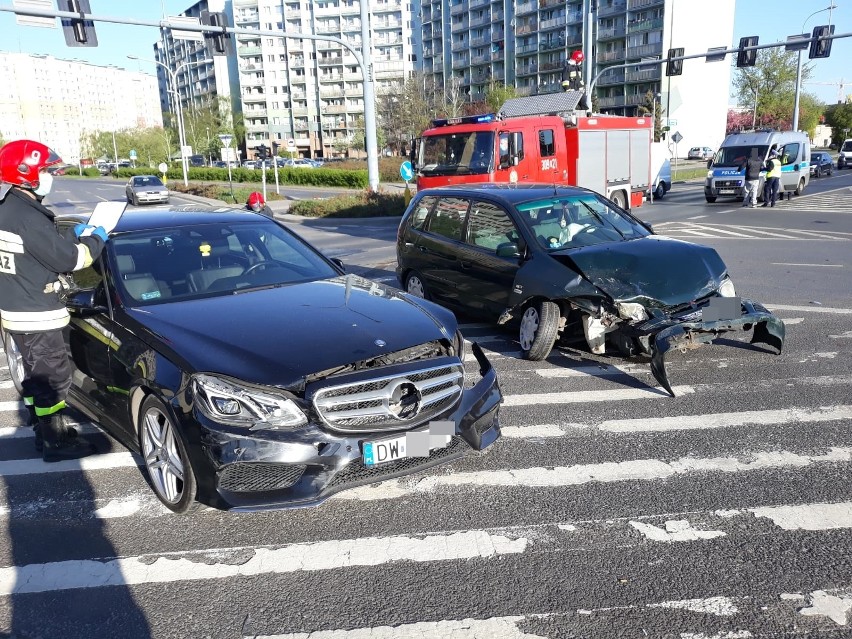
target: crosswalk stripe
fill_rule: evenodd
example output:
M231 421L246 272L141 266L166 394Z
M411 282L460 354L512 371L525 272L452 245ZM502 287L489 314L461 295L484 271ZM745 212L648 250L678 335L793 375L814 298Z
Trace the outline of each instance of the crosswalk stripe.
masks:
M360 487L339 493L336 497L341 499L362 500L391 499L418 493L429 493L441 489L460 486L501 487L547 487L551 488L581 485L588 483L610 483L626 481L649 481L699 473L733 473L782 468L802 468L819 463L849 463L852 459L852 447L831 447L827 453L820 455L804 455L788 451L753 452L746 458L728 457L706 458L684 457L671 461L655 459L642 459L618 462L606 462L568 466L519 468L491 471L456 472L452 474L419 478L415 484L403 480L389 480L377 486Z
M76 560L0 568L0 596L110 586L125 586L198 580L220 580L233 577L340 569L358 566L378 566L398 561L429 562L481 558L524 553L529 545L529 538L522 536L523 528L517 528L510 537L485 530L471 530L446 534L376 537L290 544L276 547L254 546L172 552L104 560Z
M660 387L648 387L644 388L631 388L612 390L597 390L570 392L540 393L513 395L504 396L504 406L512 407L547 404L551 405L581 403L631 400L636 399L648 399L658 397L669 397L669 393ZM694 393L696 388L688 385L672 386L672 389L676 397Z
M143 462L139 456L128 452L99 454L77 460L65 460L48 463L43 462L40 458L17 460L0 461L0 477L7 477L60 472L84 471L134 467L141 466Z
M852 308L837 308L820 306L816 305L810 306L786 305L780 304L764 304L769 310L773 311L778 310L782 311L801 312L827 313L832 314L852 314Z
M733 231L727 230L726 228L705 226L701 224L692 223L692 226L697 229L703 231L721 233L732 236L737 237L748 238L749 235Z

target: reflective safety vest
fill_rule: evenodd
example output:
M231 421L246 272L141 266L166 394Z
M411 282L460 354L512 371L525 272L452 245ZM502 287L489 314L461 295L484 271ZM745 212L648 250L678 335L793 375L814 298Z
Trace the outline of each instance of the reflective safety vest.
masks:
M767 174L767 178L781 178L782 174L782 165L780 159L776 158L771 160L770 161L770 168Z

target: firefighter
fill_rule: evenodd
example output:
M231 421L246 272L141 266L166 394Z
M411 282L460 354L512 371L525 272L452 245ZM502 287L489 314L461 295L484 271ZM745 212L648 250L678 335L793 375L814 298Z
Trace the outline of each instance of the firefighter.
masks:
M584 54L578 50L573 52L570 58L566 62L563 68L561 85L564 91L582 91L583 95L577 105L577 109L582 110L587 110L588 106L583 79L582 63L584 59Z
M268 217L273 218L274 216L272 211L265 201L262 194L259 192L252 192L247 199L246 208L251 211L258 212Z
M53 179L47 168L61 162L60 158L44 144L30 140L17 140L0 147L0 320L4 331L10 334L21 354L24 372L23 384L24 398L36 436L36 446L45 461L76 459L97 452L91 445L77 437L77 432L64 425L63 414L72 371L62 330L69 324L69 315L59 294L64 284L62 274L89 266L100 253L107 239L104 228L80 224L73 228L73 237L62 237L55 227L53 213L42 204L42 199L50 192Z

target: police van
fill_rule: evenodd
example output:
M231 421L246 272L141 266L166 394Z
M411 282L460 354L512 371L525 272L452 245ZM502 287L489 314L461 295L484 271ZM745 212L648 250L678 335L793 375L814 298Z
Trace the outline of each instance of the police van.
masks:
M753 148L757 149L760 160L765 163L771 149L776 148L782 163L782 174L779 194L782 198L784 192L791 192L796 195L802 194L810 179L810 145L808 136L805 132L754 131L728 135L714 157L708 164L708 171L704 188L706 202L713 203L720 197L728 197L742 200L745 195L745 168ZM758 197L762 198L765 171L761 171L759 184Z

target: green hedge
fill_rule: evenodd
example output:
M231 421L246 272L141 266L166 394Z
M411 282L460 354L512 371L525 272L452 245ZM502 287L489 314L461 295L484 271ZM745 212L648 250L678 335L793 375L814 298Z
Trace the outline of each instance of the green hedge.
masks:
M368 181L366 170L348 170L325 168L314 169L278 168L279 181L281 184L349 188L366 188ZM228 170L224 168L194 167L187 170L189 180L228 182ZM231 169L231 180L236 183L259 183L263 180L261 170L239 168ZM129 178L135 175L160 174L156 170L149 167L140 167L136 168L120 168L113 174L118 178ZM167 173L167 177L171 181L183 179L182 169L171 167ZM267 184L274 184L275 177L272 169L267 169L266 176Z
M402 216L406 208L405 197L399 194L363 192L355 195L346 195L317 200L302 200L294 202L290 205L288 213L310 217L353 218L378 217L393 217Z

